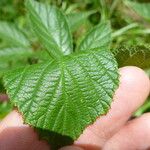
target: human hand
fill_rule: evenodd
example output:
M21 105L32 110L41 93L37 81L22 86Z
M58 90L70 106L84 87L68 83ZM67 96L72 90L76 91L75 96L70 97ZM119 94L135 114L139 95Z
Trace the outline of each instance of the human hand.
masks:
M132 120L128 120L132 115L144 102L149 93L150 89L150 83L149 79L144 72L140 69L136 67L124 67L120 69L120 85L114 96L114 100L111 106L111 108L107 115L101 117L97 119L95 123L87 127L83 133L78 139L78 140L74 142L74 146L68 146L60 149L63 150L84 150L82 149L89 150L146 150L150 148L150 113L145 114L138 118ZM27 125L24 125L22 117L15 111L12 111L0 124L0 150L49 150L50 148L48 144L44 141L39 141L37 134L32 128Z

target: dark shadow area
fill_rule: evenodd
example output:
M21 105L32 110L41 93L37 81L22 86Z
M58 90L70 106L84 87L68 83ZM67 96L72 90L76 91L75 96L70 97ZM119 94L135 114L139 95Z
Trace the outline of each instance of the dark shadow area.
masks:
M38 128L34 129L38 132L40 138L44 140L48 141L48 143L49 143L52 150L57 150L62 147L68 145L72 145L74 141L73 140L73 139L68 136L66 136L53 132L47 131L49 130L45 130Z

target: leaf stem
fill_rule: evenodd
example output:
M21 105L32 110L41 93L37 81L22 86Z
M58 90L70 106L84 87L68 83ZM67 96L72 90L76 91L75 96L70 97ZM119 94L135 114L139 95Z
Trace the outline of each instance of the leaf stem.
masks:
M101 22L103 22L107 20L108 20L109 16L108 8L107 5L106 0L100 0L100 6L101 10L100 8L101 18Z
M112 33L112 38L115 38L127 32L128 30L138 27L138 24L137 23L134 23L130 24Z

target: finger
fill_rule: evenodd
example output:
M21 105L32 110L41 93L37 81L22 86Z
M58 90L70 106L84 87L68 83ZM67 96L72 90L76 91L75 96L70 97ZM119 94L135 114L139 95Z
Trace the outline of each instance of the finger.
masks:
M138 118L128 122L126 126L122 129L108 141L104 147L104 150L139 150L146 150L150 149L150 113L148 113Z
M145 73L144 72L144 71L136 67L124 67L120 69L120 76L121 74L120 81L120 85L114 97L114 101L108 114L97 119L95 123L87 128L75 143L76 145L81 146L87 149L92 146L93 148L98 149L105 143L105 141L112 137L126 122L134 111L141 105L142 105L149 93L150 89L150 83L149 79Z
M84 150L82 148L75 146L65 146L65 147L58 149L61 150Z
M12 111L1 123L0 121L0 150L36 150L49 150L49 148L46 142L42 141L39 140L37 135L32 128L27 125L25 125L23 124L23 120L21 116L16 111Z

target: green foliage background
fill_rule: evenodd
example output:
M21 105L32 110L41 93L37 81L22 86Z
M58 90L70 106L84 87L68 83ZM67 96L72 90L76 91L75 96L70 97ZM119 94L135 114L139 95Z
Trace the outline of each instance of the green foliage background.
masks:
M112 41L111 48L115 55L118 61L120 67L127 65L134 65L138 66L142 68L149 74L150 67L149 63L150 57L150 50L149 46L150 40L150 19L141 11L144 9L150 9L150 5L149 0L99 0L38 0L45 3L56 5L61 9L68 15L68 19L71 23L74 41L74 47L76 47L83 37L82 36L83 34L101 21L110 20L112 28ZM0 29L1 27L1 23L5 21L8 25L12 24L16 26L26 37L30 42L28 48L30 52L22 55L15 52L10 55L3 60L4 56L7 56L2 52L8 48L10 52L14 45L6 40L4 40L2 34L0 33L0 93L5 93L5 90L1 81L1 79L5 71L22 66L37 63L47 59L47 54L43 51L43 47L39 43L31 30L29 21L28 20L28 16L25 9L23 0L0 0ZM9 102L0 102L0 116L1 118L7 114L11 109L12 107ZM147 102L133 115L139 116L145 112L150 111L150 103L148 98ZM122 49L125 57L121 56L119 52L122 52ZM142 59L144 63L141 67L141 62L137 61ZM127 57L131 58L130 61L125 60ZM10 31L8 34L9 35L13 34ZM137 3L131 3L135 1ZM17 56L14 60L14 56ZM1 51L3 54L1 56ZM142 4L146 3L146 5Z

